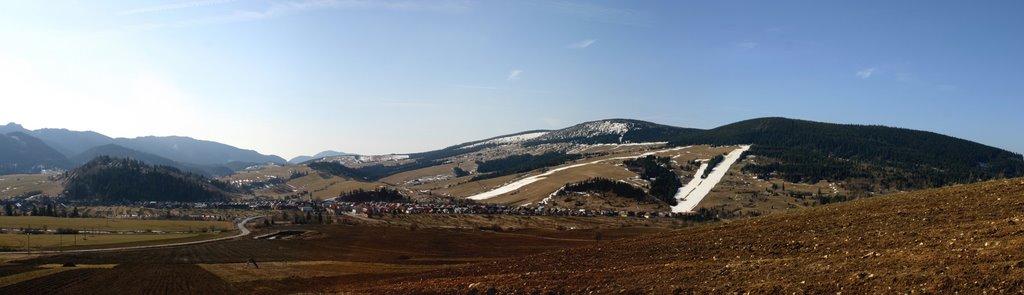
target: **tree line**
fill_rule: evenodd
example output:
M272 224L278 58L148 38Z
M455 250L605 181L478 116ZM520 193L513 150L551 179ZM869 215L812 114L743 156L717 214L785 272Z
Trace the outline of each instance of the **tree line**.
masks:
M585 193L591 192L606 193L611 193L617 196L646 202L652 200L646 191L641 188L635 186L628 183L598 177L589 179L583 181L566 184L556 195L561 196L567 195L574 192Z
M649 193L653 197L666 203L672 205L678 204L675 195L682 184L678 176L672 170L672 165L671 158L667 157L658 157L652 155L624 161L624 165L630 170L639 174L641 178L651 181Z
M340 194L338 200L346 202L387 202L391 203L408 202L409 200L397 190L381 187L373 190L368 190L358 189Z

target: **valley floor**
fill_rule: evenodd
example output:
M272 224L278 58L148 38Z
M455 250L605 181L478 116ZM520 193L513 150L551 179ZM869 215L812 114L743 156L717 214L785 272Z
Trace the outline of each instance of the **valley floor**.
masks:
M346 291L366 283L441 269L459 268L470 264L524 256L586 245L613 240L630 238L667 231L673 225L670 220L652 220L591 217L452 216L448 215L418 216L399 215L370 221L362 219L344 219L340 225L288 225L257 229L252 236L214 243L167 248L90 253L75 253L39 256L18 254L0 255L0 294L44 293L49 294L197 294L273 294L303 292L329 293ZM75 267L61 267L66 263L74 263Z

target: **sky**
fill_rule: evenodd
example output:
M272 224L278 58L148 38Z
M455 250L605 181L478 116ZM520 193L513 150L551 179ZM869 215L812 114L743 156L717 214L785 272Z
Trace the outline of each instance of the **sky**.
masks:
M828 122L885 125L937 132L1024 153L1024 84L1020 80L1024 62L1024 1L403 1L319 0L229 1L132 1L5 1L0 4L0 123L17 122L30 129L61 128L96 131L114 137L179 135L215 141L287 158L330 150L369 154L417 152L525 130L562 128L585 121L626 117L682 127L709 128L756 117L778 116Z

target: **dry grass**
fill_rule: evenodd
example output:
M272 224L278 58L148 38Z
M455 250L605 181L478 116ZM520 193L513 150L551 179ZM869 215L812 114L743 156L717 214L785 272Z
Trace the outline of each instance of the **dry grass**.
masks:
M454 179L454 174L453 169L457 164L441 164L443 165L438 165L395 174L382 179L381 182L387 183L393 185L400 185L406 182L425 177L429 177L439 175L451 175Z
M815 205L815 201L809 198L792 197L789 193L810 194L815 195L819 192L826 195L848 195L848 191L840 184L831 185L827 180L812 184L787 182L780 179L757 179L754 175L742 172L742 168L757 160L756 159L745 159L732 166L724 178L700 204L699 207L721 207L730 211L747 212L773 212L810 207ZM778 188L772 189L774 183Z
M31 228L40 229L44 228L53 229L63 228L99 230L104 231L143 231L147 230L158 231L199 231L203 229L232 230L236 228L230 221L202 221L180 220L150 220L103 218L65 218L38 216L2 216L0 220L0 228Z
M52 195L57 195L63 192L63 186L57 181L49 178L54 175L34 174L16 174L12 175L0 175L0 199L17 196L27 192L36 191L42 191L43 194Z
M307 191L311 193L315 199L324 199L338 196L342 193L358 189L371 190L386 184L379 182L363 182L335 176L322 177L319 173L312 172L308 175L291 180L287 184L294 186L297 191ZM278 197L282 197L286 195L292 194L292 192L279 193L267 190L259 190L256 194Z
M301 165L288 165L284 166L267 167L253 171L241 171L229 176L221 178L221 180L240 180L263 181L270 179L273 177L287 179L291 176L293 172L300 172L309 173L313 170L308 167Z

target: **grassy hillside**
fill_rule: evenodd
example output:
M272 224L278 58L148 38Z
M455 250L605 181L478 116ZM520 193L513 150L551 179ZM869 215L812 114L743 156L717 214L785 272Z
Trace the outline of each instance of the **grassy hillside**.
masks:
M1024 220L1019 209L1024 205L1024 179L1019 178L891 195L721 224L701 226L629 240L593 243L589 246L385 280L364 287L376 293L415 293L485 292L490 289L502 293L560 292L573 293L814 293L953 293L1013 293L1024 284L1024 239L1020 227Z

